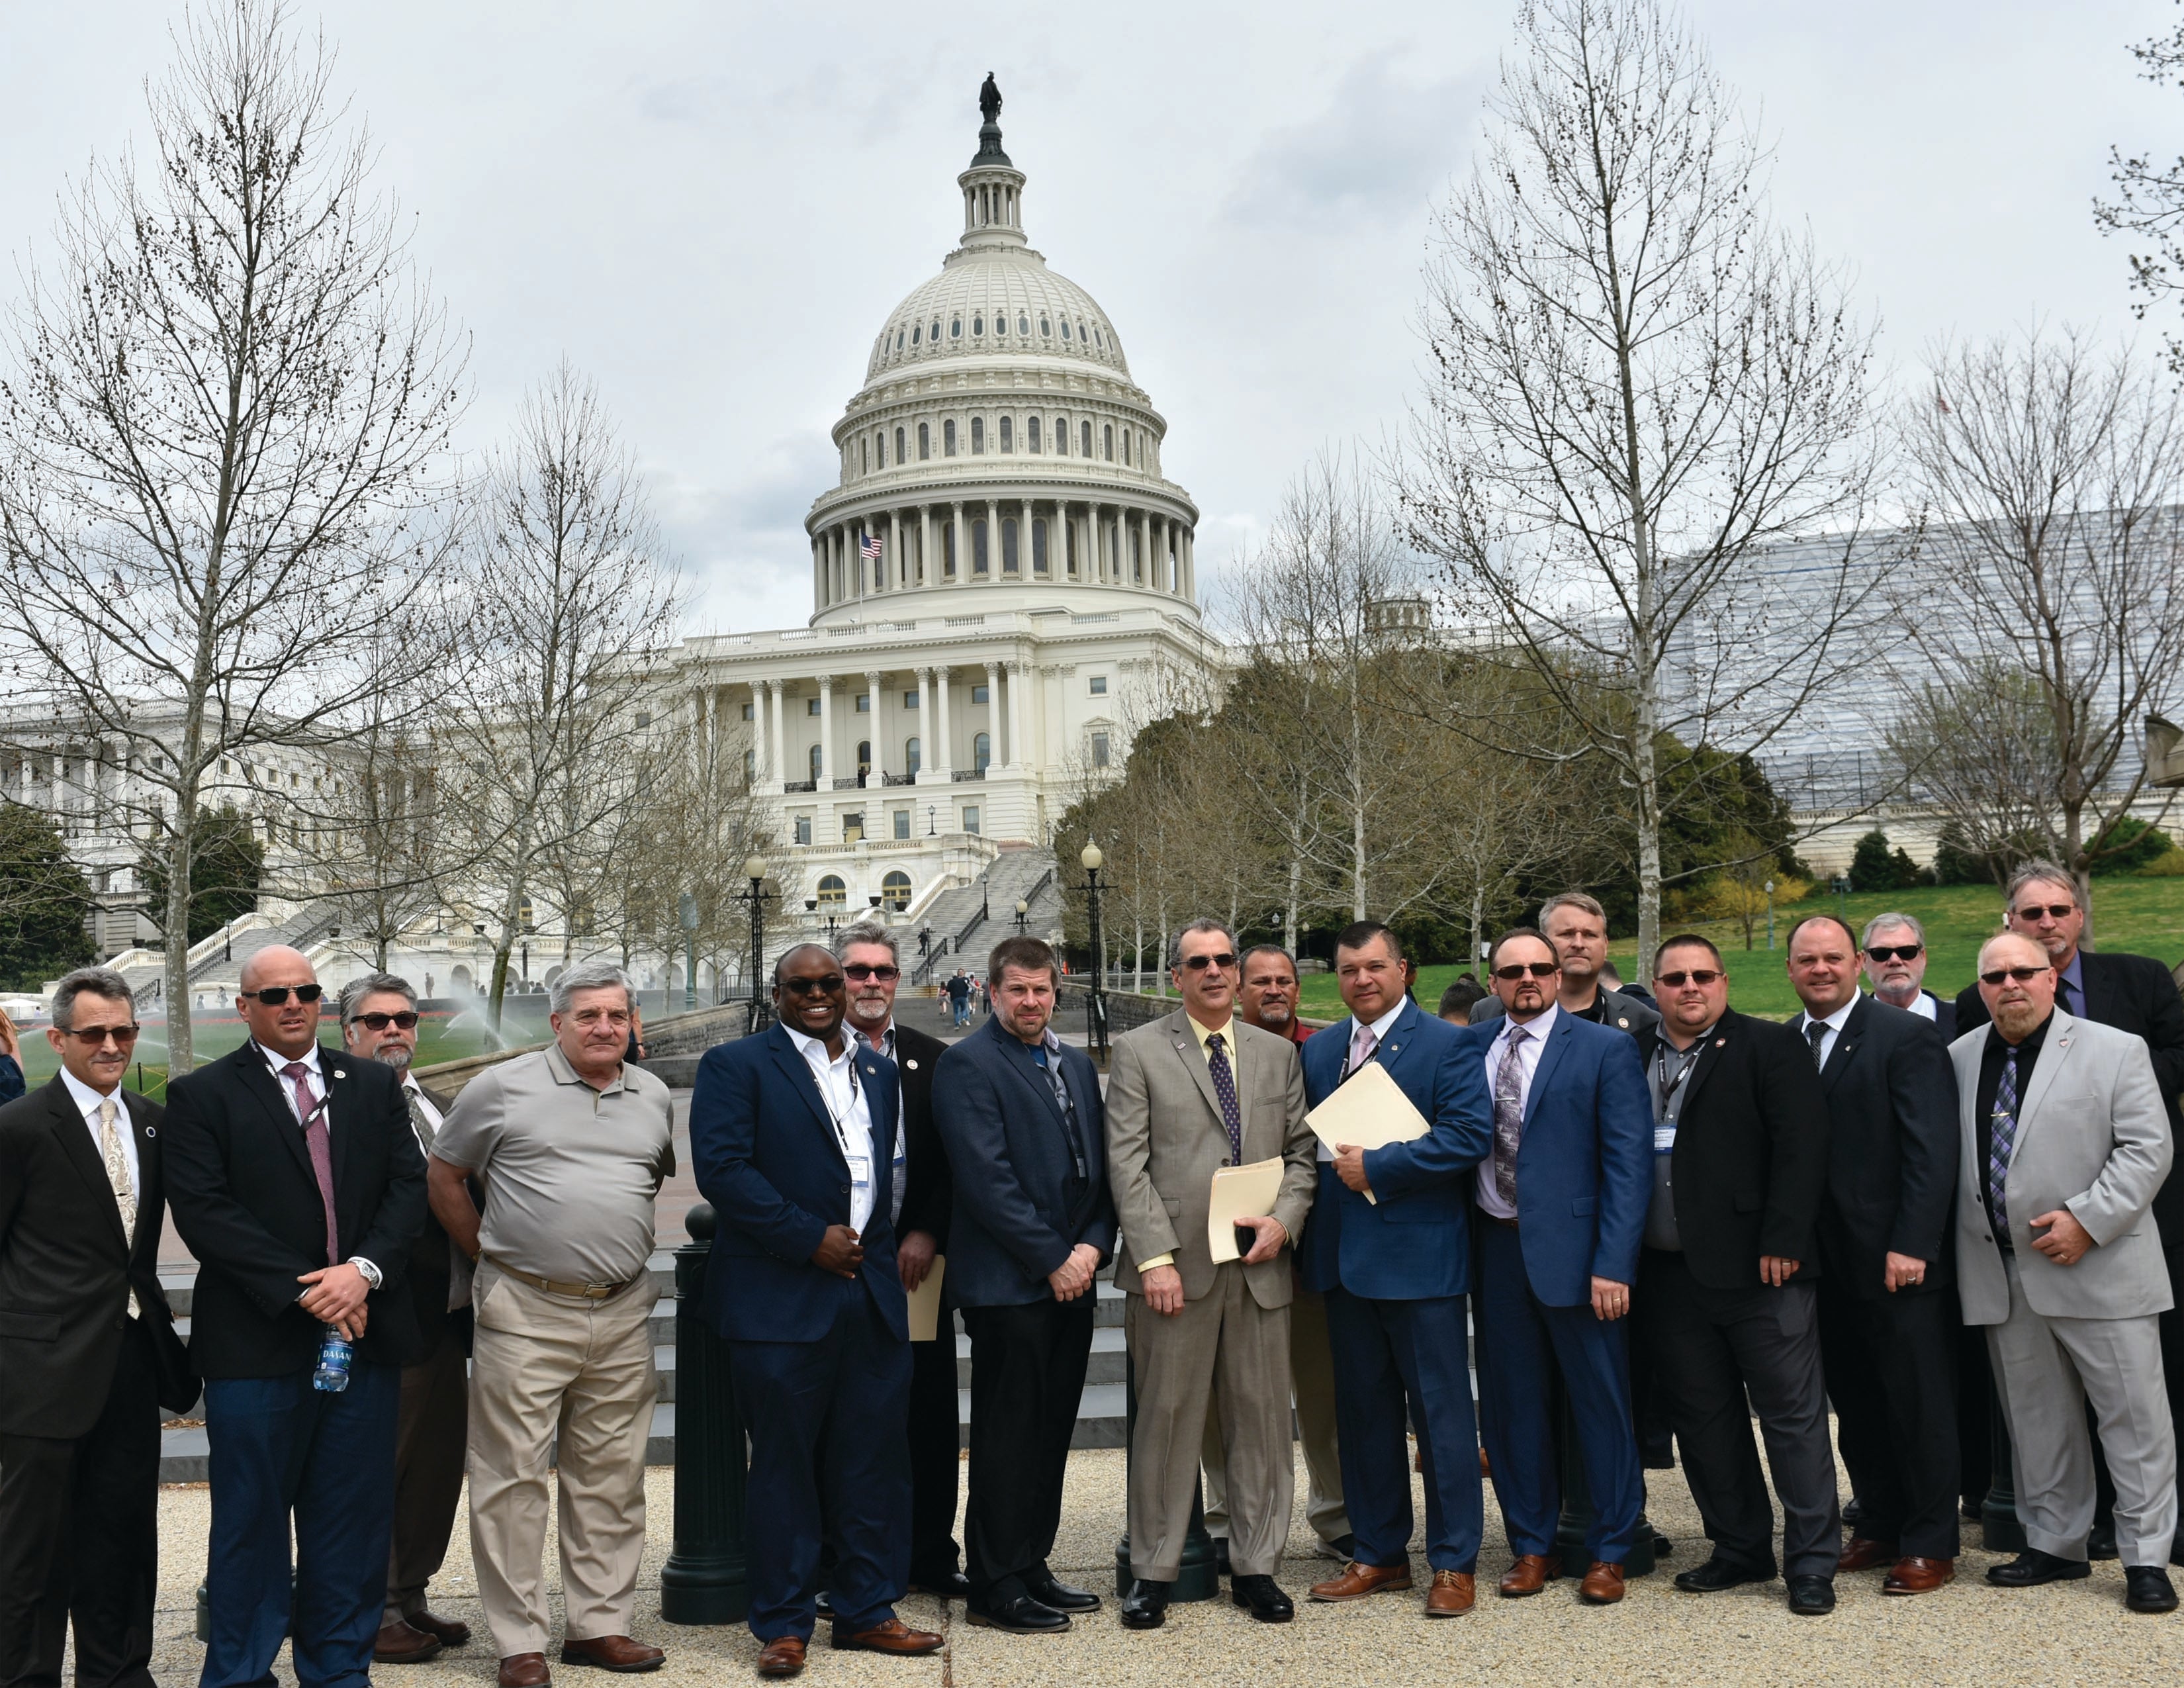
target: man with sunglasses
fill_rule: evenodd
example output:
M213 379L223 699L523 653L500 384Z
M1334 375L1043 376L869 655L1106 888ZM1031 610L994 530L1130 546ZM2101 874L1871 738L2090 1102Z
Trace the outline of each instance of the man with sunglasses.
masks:
M2176 1436L2162 1402L2164 1364L2158 1321L2174 1300L2158 1231L2144 1222L2176 1155L2153 1067L2143 1039L2069 1013L2057 1004L2057 971L2045 946L2031 934L2013 932L1989 939L1980 953L1978 986L1991 1023L1963 1034L1950 1046L1960 1095L1956 1232L1958 1292L1966 1323L1985 1328L2013 1446L2017 1507L2028 1546L2015 1560L1988 1568L1988 1582L2013 1588L2086 1578L2096 1488L2086 1407L2091 1402L2115 1488L2114 1531L2131 1611L2173 1612L2178 1601L2165 1571L2178 1525Z
M1945 1045L1954 1038L1957 1029L1956 1004L1943 1000L1922 987L1930 961L1920 923L1911 915L1888 911L1868 921L1860 948L1863 970L1876 1000L1919 1017L1932 1023Z
M1608 982L1614 971L1607 961L1607 916L1602 905L1586 893L1572 890L1550 897L1540 907L1537 928L1553 947L1562 972L1557 1006L1563 1011L1600 1025L1611 1026L1635 1036L1659 1024L1657 1009L1641 997L1626 994ZM1472 1024L1502 1016L1504 1009L1497 992L1487 991L1470 1011Z
M234 1052L170 1082L165 1129L170 1200L178 1233L200 1263L192 1295L191 1354L203 1377L213 1505L207 1575L209 1632L200 1688L265 1683L290 1623L297 1677L312 1684L360 1684L367 1679L381 1624L390 1548L400 1370L418 1352L419 1333L403 1275L425 1217L425 1164L393 1069L318 1045L320 989L307 956L276 944L243 961L236 1004L249 1036ZM355 1345L345 1390L317 1390L313 1373L331 1327ZM292 1601L288 1576L292 1517L296 1551Z
M1663 1022L1638 1045L1653 1105L1653 1180L1635 1299L1635 1340L1646 1346L1713 1556L1674 1579L1685 1592L1711 1593L1774 1577L1774 1512L1752 1437L1751 1417L1758 1418L1783 1517L1782 1564L1792 1614L1823 1615L1835 1609L1834 1578L1841 1547L1835 1462L1830 1446L1816 1302L1818 1216L1827 1189L1829 1119L1806 1039L1788 1027L1731 1011L1724 962L1710 939L1688 933L1669 938L1656 954L1654 985Z
M444 1228L429 1212L406 1264L407 1286L420 1332L421 1351L402 1371L396 1444L393 1537L385 1610L373 1657L380 1663L416 1663L470 1640L468 1625L432 1615L426 1602L428 1585L443 1564L462 1490L467 1433L467 1367L471 1347L468 1260L452 1250ZM396 1072L421 1151L427 1156L454 1098L426 1091L410 1070L418 1040L415 994L405 979L375 972L351 980L340 993L339 1010L344 1046L349 1054L387 1066Z
M156 1273L164 1206L160 1106L123 1089L138 1033L131 992L119 973L91 967L67 974L56 986L47 1039L60 1056L60 1072L42 1089L0 1108L0 1685L58 1685L71 1617L75 1625L76 1681L85 1688L148 1688L156 1580L160 1407L185 1412L198 1392Z

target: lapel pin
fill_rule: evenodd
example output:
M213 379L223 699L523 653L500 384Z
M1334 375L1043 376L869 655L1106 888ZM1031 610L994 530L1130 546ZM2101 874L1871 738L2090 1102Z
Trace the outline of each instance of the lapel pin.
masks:
M905 1063L907 1068L913 1071L918 1070L919 1063L915 1058L908 1058Z
M337 1079L342 1079L346 1078L345 1070L340 1069L334 1069L333 1077Z
M148 1139L155 1138L158 1134L157 1127L147 1126L144 1129L144 1134Z
M1716 1039L1714 1046L1718 1048L1725 1047L1727 1039L1724 1037Z

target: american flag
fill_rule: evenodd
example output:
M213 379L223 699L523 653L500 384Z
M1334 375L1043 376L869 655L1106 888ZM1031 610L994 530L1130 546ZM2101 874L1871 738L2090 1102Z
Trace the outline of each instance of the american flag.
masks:
M877 533L867 533L861 541L861 554L866 560L876 563L881 559L883 553L883 541Z

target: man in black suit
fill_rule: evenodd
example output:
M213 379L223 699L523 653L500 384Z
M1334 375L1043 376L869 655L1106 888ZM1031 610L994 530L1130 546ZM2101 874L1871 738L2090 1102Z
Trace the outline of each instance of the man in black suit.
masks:
M2147 1044L2174 1142L2184 1129L2178 1097L2184 1089L2184 1000L2168 967L2153 957L2082 949L2086 911L2073 877L2057 864L2035 860L2019 868L2006 888L2003 928L2034 939L2045 950L2058 975L2054 1007L2075 1016L2137 1034ZM2159 1316L2164 1379L2172 1427L2184 1446L2184 1156L2179 1159L2152 1203L2176 1306ZM2094 1558L2114 1557L2114 1491L2098 1437L2094 1446L2099 1501L2089 1553ZM1958 1033L1985 1028L1992 1019L1975 980L1957 997ZM2172 1563L2184 1563L2184 1540L2172 1549ZM2180 1504L2184 1504L2184 1473L2180 1473Z
M1095 1328L1095 1273L1112 1255L1117 1226L1106 1175L1104 1112L1097 1072L1083 1050L1062 1045L1050 1027L1060 983L1059 962L1044 941L1013 936L995 947L988 965L996 1011L987 1024L944 1052L936 1066L933 1117L951 1165L978 1171L956 1183L947 1284L972 1341L972 1376L966 1537L971 1624L1027 1634L1068 1630L1071 1613L1096 1608L1098 1596L1056 1580L1047 1563L1060 1520L1063 1480Z
M38 1090L0 1108L0 1685L58 1685L70 1618L74 1618L78 1688L148 1688L156 1566L160 1406L183 1412L197 1392L156 1273L164 1198L159 1106L121 1089L137 1034L131 991L117 972L87 967L65 976L55 989L48 1039L60 1055L61 1072Z
M1830 914L1802 920L1789 934L1787 972L1805 1010L1791 1022L1811 1048L1830 1118L1827 1195L1819 1216L1819 1321L1827 1391L1836 1410L1841 1451L1863 1511L1837 1570L1851 1573L1887 1563L1884 1594L1925 1594L1953 1579L1958 1543L1955 1354L1958 1317L1948 1237L1959 1150L1955 1081L1946 1048L1927 1022L1859 994L1859 946L1847 924Z
M470 1262L451 1246L446 1231L429 1212L410 1254L405 1278L419 1331L420 1351L402 1370L396 1443L393 1535L385 1607L373 1657L381 1663L419 1663L471 1639L469 1625L433 1615L426 1602L429 1581L443 1566L463 1486L468 1431L468 1362L471 1345L468 1295ZM340 1022L348 1053L390 1067L398 1075L420 1151L427 1156L454 1098L425 1089L410 1070L418 1040L416 994L406 979L376 972L352 980L340 993Z
M946 1045L894 1020L894 1007L901 971L894 933L878 922L860 922L839 931L833 945L847 983L846 1026L866 1047L897 1064L904 1121L890 1182L899 1273L905 1292L916 1293L946 1251L953 1190L948 1160L932 1117L933 1072ZM953 1323L944 1305L934 1341L912 1341L908 1432L912 1492L909 1587L946 1599L965 1597L969 1587L959 1568L960 1549L954 1533L959 1484L960 1418Z
M214 1510L206 1577L210 1634L199 1688L265 1685L290 1621L291 1515L296 1546L292 1639L296 1677L314 1688L365 1688L381 1619L390 1544L400 1369L419 1350L415 1313L403 1279L426 1212L425 1164L393 1069L317 1045L320 989L309 960L294 949L272 945L244 962L236 1004L250 1036L236 1051L170 1083L167 1125L170 1200L178 1231L200 1263L192 1301L192 1356L203 1375ZM315 1368L338 1370L340 1335L354 1345L344 1389L315 1388Z
M1932 1023L1946 1047L1958 1032L1957 1007L1923 987L1930 957L1925 945L1922 924L1908 914L1887 911L1875 916L1866 923L1862 946L1863 967L1875 997L1882 1003L1908 1011Z
M1758 1415L1784 1516L1782 1560L1791 1613L1814 1616L1832 1611L1840 1529L1818 1325L1816 1228L1828 1173L1828 1117L1804 1039L1786 1027L1730 1011L1724 964L1711 941L1688 933L1667 939L1655 958L1655 985L1663 1024L1639 1041L1654 1109L1654 1175L1634 1309L1713 1554L1674 1580L1685 1591L1711 1592L1774 1577L1773 1513L1749 1426Z

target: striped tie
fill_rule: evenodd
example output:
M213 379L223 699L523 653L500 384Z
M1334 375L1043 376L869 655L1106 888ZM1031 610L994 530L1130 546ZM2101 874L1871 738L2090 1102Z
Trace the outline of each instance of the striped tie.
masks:
M2014 1150L2014 1142L2017 1124L2018 1096L2017 1050L2008 1047L1998 1079L1991 1122L1991 1139L1988 1162L1988 1195L1999 1241L2008 1246L2008 1217L2005 1198L2006 1178Z

